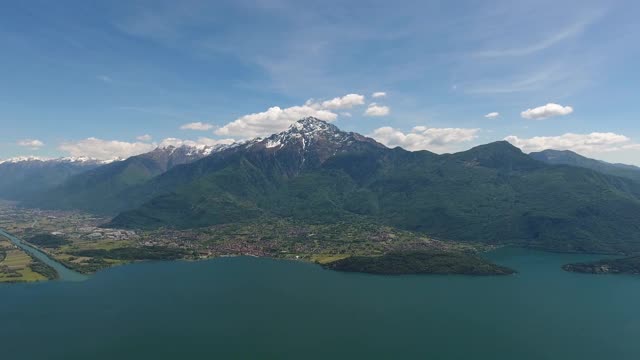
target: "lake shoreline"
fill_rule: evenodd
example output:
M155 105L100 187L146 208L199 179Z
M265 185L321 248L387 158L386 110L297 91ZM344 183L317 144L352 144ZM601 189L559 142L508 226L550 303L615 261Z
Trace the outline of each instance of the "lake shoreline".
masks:
M608 275L616 275L620 274L633 275L640 275L640 256L633 256L631 257L606 259L590 262L572 263L563 265L562 267L565 271L585 274Z
M535 247L521 246L514 244L495 246L488 250L480 252L473 255L459 253L466 259L459 259L451 258L448 263L431 266L425 261L420 265L406 268L405 260L395 264L402 269L395 269L387 265L387 270L377 268L380 264L368 264L358 270L358 266L346 265L350 262L363 260L374 263L388 255L364 255L350 256L331 254L325 254L318 257L310 254L304 254L280 256L258 256L254 254L226 254L213 256L194 258L189 257L163 260L159 259L144 259L124 260L93 271L82 271L82 269L71 266L65 261L57 259L47 251L14 236L0 228L0 235L8 239L26 252L37 261L42 261L39 257L33 255L34 252L40 256L44 256L51 262L64 269L66 274L72 273L74 281L79 278L84 279L96 273L118 266L144 262L167 261L193 261L212 260L217 258L244 257L266 258L276 260L286 260L314 264L331 271L348 272L357 272L383 276L424 275L457 275L477 277L513 275L518 274L516 270L495 263L484 256L499 249L510 248L526 249L542 253L576 255L592 255L613 256L609 254L589 254L573 252L550 251ZM575 271L570 264L562 264L561 269L568 272L578 272L598 274L603 272ZM59 277L36 281L45 282L52 280L68 280ZM9 284L29 282L17 280L3 282ZM473 269L474 266L480 266L482 270ZM329 259L329 261L320 261L316 259ZM455 267L460 265L467 265L463 268ZM446 255L457 255L453 252Z

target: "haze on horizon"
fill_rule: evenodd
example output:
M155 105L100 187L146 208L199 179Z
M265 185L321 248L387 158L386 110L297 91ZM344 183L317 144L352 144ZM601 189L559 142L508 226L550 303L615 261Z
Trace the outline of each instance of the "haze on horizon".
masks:
M640 165L640 136L634 107L637 95L631 87L640 77L635 69L639 53L640 27L635 16L640 8L634 1L535 1L517 2L504 1L451 3L443 1L364 2L254 1L219 2L189 1L84 2L76 1L56 2L6 3L0 16L0 75L4 85L0 90L0 124L4 135L0 141L0 160L17 156L86 156L102 159L131 156L165 145L215 145L266 135L286 129L292 122L309 115L329 121L344 129L370 136L387 145L441 153L459 151L484 143L505 139L527 152L547 149L572 150L597 159Z

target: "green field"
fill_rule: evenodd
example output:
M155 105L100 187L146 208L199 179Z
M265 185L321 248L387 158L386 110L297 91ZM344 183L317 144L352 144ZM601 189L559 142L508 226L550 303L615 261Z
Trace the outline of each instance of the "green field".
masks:
M45 276L32 270L31 266L34 266L34 261L28 254L21 250L13 248L7 241L0 241L0 259L3 259L0 262L0 282L27 282L48 280Z

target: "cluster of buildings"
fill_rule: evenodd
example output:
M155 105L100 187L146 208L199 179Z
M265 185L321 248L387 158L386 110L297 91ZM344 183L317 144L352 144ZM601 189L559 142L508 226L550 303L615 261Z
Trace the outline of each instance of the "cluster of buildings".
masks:
M79 227L77 230L80 235L92 240L135 240L139 238L135 231L118 229L103 228L93 227Z

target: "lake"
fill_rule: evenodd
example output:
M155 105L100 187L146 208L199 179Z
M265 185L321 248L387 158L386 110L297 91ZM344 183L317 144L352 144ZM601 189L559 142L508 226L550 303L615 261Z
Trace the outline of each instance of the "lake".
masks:
M559 267L564 263L598 258L584 255L552 254L520 249L500 249L488 255L492 260L519 270L519 275L502 277L422 276L391 277L334 272L306 263L242 257L196 262L161 262L132 264L103 271L82 282L53 281L44 283L0 285L0 353L3 359L203 359L224 358L253 359L397 359L401 358L464 359L640 359L640 277L584 275L564 272Z

